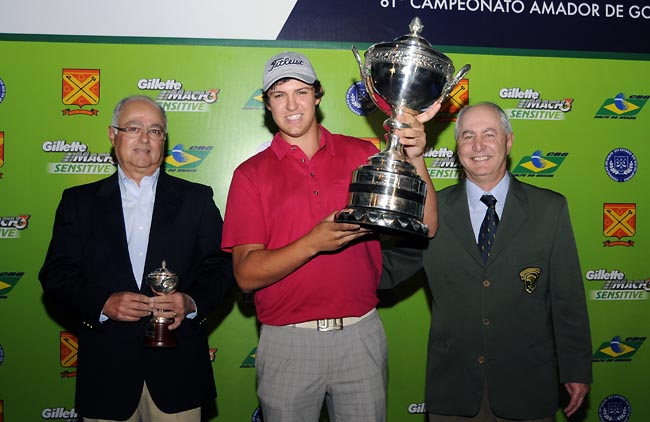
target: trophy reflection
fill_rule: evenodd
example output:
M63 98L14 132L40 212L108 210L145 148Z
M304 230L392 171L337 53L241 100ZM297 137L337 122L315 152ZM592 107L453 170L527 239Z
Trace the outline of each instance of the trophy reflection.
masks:
M168 326L174 322L174 318L168 318L152 316L147 325L145 336L145 345L153 347L172 347L176 346L175 332L168 329ZM166 268L166 263L163 259L162 267L155 270L147 275L147 281L155 295L165 295L174 293L178 286L179 280L178 276Z
M384 123L387 148L369 158L368 163L353 172L346 208L337 213L334 221L358 224L365 227L401 234L427 235L428 227L422 221L426 196L426 184L419 176L414 166L409 163L395 130L409 127L395 118L403 113L418 115L440 99L444 100L463 77L470 69L470 64L466 65L454 76L454 65L448 57L434 49L429 42L419 35L423 28L421 21L416 16L409 25L410 33L392 41L372 45L365 53L365 64L355 46L351 47L359 66L362 79L370 98L381 111L390 116Z

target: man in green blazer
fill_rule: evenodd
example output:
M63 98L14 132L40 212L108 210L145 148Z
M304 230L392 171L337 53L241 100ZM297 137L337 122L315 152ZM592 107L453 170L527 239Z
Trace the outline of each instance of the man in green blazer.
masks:
M439 230L425 249L392 249L384 252L384 271L380 288L389 288L408 278L421 268L425 270L432 295L432 309L426 380L426 407L432 422L525 420L551 422L559 407L559 385L563 384L571 398L564 410L569 417L581 406L592 381L592 354L589 324L582 276L566 198L558 193L526 184L515 179L507 170L507 158L513 142L513 135L508 117L498 105L483 103L463 109L458 117L455 132L458 156L466 175L464 181L438 192ZM483 255L479 249L481 226L486 224L496 231ZM491 195L496 201L490 222L483 223L488 207L481 200L482 195Z

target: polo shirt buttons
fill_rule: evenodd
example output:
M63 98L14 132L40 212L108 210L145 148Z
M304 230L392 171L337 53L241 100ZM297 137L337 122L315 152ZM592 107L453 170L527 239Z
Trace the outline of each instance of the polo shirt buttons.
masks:
M314 195L318 196L317 195L320 193L318 191L314 191Z
M310 177L315 177L315 175L312 171L312 173L310 173Z
M485 280L481 283L484 285L482 286L486 288L490 287L491 284L489 280Z
M486 362L486 358L483 356L479 356L477 361L478 361L479 364L484 364Z
M486 318L485 317L482 321L483 325L487 326L490 325L490 320Z

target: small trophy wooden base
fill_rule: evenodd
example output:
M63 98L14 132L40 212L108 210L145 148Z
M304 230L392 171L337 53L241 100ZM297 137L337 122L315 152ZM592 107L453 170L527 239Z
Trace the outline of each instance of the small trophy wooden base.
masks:
M174 319L162 318L152 318L150 322L148 323L145 335L145 345L151 347L164 348L175 347L177 344L175 334L175 332L168 329L168 326L173 323Z

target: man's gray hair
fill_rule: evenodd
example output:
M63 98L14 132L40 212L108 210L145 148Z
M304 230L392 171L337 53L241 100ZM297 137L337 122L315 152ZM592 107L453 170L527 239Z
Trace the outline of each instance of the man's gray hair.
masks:
M485 106L491 108L496 111L499 115L501 126L504 131L506 135L512 134L512 127L509 119L507 115L503 109L495 103L489 102L480 103L462 108L458 114L456 121L456 124L454 128L454 136L456 140L458 140L459 134L459 128L463 117L466 111L474 107L481 106Z
M147 102L159 109L162 116L165 128L167 128L167 118L166 113L163 107L158 103L151 98L147 96L141 95L133 95L124 98L118 102L114 109L111 124L113 126L119 126L119 119L123 106L128 103L132 101L142 101Z

